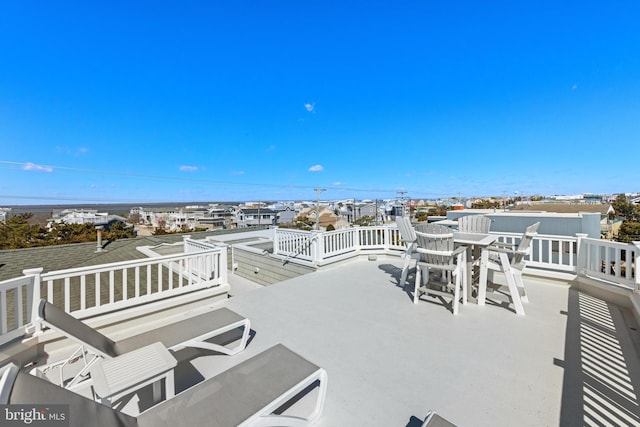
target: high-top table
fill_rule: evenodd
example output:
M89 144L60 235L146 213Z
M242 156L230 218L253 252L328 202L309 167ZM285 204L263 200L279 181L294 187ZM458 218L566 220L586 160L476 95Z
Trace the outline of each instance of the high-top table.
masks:
M178 362L161 342L157 342L113 358L100 360L91 367L90 371L95 393L100 399L101 403L110 407L114 399L153 383L153 395L154 403L159 402L161 393L160 384L164 378L166 399L173 397L175 393L173 370Z
M496 235L481 233L468 233L453 231L454 243L467 246L466 254L467 260L467 270L466 279L467 287L473 284L473 253L480 251L480 271L478 287L478 293L477 304L481 306L485 305L487 281L487 274L488 252L487 247L497 240L498 236Z

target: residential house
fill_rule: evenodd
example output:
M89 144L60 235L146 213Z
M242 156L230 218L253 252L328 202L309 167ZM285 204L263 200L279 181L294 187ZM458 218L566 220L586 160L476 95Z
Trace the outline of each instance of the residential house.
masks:
M236 211L235 222L237 228L243 228L259 226L267 226L276 224L277 212L267 208L241 208Z

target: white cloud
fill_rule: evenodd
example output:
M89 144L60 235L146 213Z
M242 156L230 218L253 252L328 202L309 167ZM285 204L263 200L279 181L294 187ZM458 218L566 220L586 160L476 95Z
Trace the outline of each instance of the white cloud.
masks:
M335 181L337 182L333 182L332 185L335 186L339 186L344 185L344 183L339 181Z
M268 146L266 150L264 151L269 152L273 152L276 148L276 146L272 144L273 145Z
M48 166L37 165L29 162L30 163L26 163L23 167L23 170L30 171L45 172L49 173L53 172L53 168Z
M183 165L179 167L179 170L182 172L194 172L198 171L199 168L196 166Z
M245 171L233 171L232 170L231 175L237 176L246 174L245 173Z
M572 89L572 90L576 90L578 87L578 85L577 84L573 84Z
M304 106L307 111L313 113L315 112L315 103L305 103Z
M308 170L311 172L320 172L324 170L323 166L318 164L319 165L314 165L309 168Z

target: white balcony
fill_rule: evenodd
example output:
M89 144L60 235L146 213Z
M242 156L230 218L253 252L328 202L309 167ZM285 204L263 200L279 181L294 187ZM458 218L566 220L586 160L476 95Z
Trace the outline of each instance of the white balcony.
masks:
M533 275L524 276L529 298L525 316L516 316L511 307L494 300L482 308L472 303L461 306L459 316L453 316L448 306L435 299L412 305L410 290L399 286L402 246L394 227L375 227L325 233L304 233L287 230L275 230L273 255L284 263L302 262L320 267L314 272L278 284L242 292L233 292L245 282L232 274L226 277L226 251L203 245L199 251L150 259L147 264L100 266L88 271L41 273L31 272L23 278L0 283L3 309L7 300L24 301L1 330L11 341L0 347L2 358L17 357L53 362L75 346L51 331L20 338L35 329L30 316L34 295L30 290L31 277L39 277L41 290L56 303L110 335L122 339L171 320L226 306L249 318L255 335L244 352L233 356L187 351L178 355L180 364L176 372L176 392L214 375L280 342L328 371L329 386L323 414L316 425L416 426L431 408L460 426L567 425L640 425L639 389L640 385L640 329L638 325L638 247L576 237L538 236L531 257ZM88 302L97 272L108 297L101 304L74 302L74 288ZM202 298L207 292L229 286L233 298ZM218 260L196 261L189 256L217 253ZM173 276L173 288L148 283L161 277L164 284ZM174 290L186 288L189 276L195 285L189 292ZM134 413L139 410L134 401L125 409ZM131 278L110 282L109 277ZM168 294L153 297L158 289ZM55 280L50 294L48 281Z

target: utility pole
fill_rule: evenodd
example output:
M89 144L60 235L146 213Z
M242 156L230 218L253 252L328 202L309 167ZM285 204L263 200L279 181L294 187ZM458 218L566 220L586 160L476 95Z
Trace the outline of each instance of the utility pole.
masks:
M319 208L320 196L321 192L327 191L325 190L327 189L319 188L315 188L317 198L316 209L316 225L315 229L319 231L319 217L320 213Z
M397 192L401 195L402 211L402 215L404 218L405 214L405 210L404 195L408 192L406 191L399 191Z

